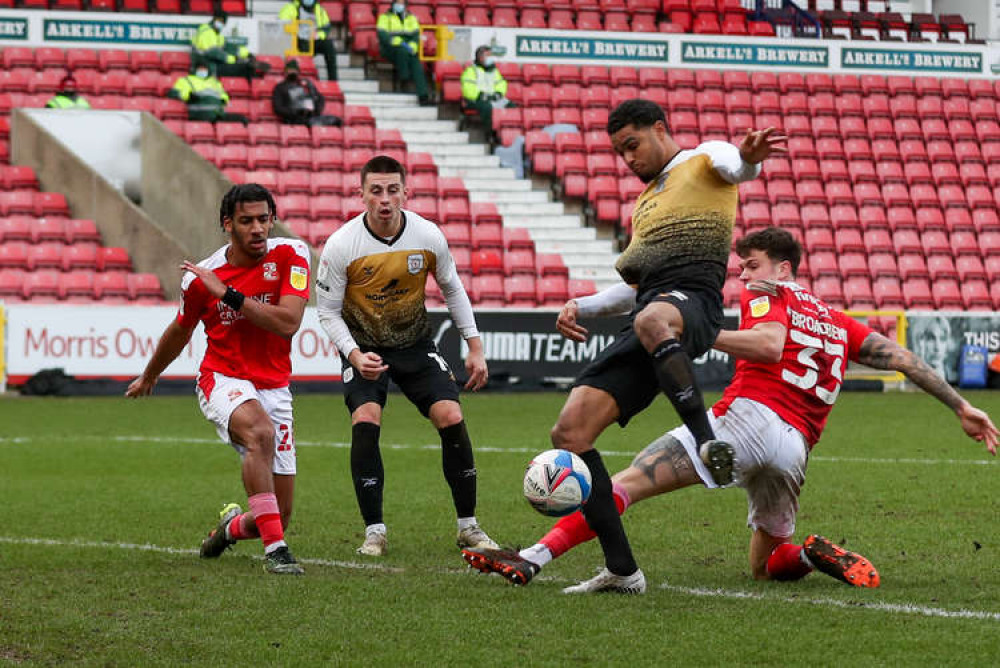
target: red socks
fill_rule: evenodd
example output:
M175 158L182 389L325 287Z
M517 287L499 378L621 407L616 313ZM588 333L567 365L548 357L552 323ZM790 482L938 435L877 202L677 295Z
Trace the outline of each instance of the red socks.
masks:
M590 528L581 512L577 511L559 520L553 527L539 542L546 546L554 558L558 557L577 545L584 543L596 537L596 535ZM619 515L623 514L630 504L630 500L627 491L619 484L613 483L613 496Z
M766 568L771 579L782 581L798 580L810 573L813 569L802 560L802 546L789 543L781 543L774 549L767 562Z
M259 537L253 517L251 513L243 513L229 522L228 529L229 538L237 541L250 539Z
M253 495L248 500L250 511L253 515L256 525L265 548L265 552L269 552L269 548L273 549L285 545L283 538L283 530L276 497L272 491Z

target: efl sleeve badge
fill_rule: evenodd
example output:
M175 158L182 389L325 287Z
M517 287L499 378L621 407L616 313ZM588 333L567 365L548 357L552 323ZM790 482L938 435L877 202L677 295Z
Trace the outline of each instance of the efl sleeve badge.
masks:
M766 315L770 310L769 296L762 296L754 299L749 302L751 318L760 318Z
M290 273L290 283L293 288L297 290L302 290L306 289L308 281L307 276L307 271L304 267L292 266Z

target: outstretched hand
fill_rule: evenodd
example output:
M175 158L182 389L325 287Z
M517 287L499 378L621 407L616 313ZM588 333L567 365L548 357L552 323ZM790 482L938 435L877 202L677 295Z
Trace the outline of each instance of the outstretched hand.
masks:
M221 298L226 292L226 287L218 277L213 270L201 266L186 260L181 264L180 269L184 271L188 271L196 275L202 282L207 291L214 297Z
M989 452L995 456L997 452L998 436L998 430L989 417L985 412L966 403L957 412L962 427L966 434L972 438L985 444Z
M577 322L577 318L579 310L578 304L573 300L569 300L561 310L557 318L556 325L557 330L566 338L575 341L582 342L586 341L588 334L588 330Z
M773 154L782 154L787 153L787 148L784 144L788 139L787 135L773 127L769 127L763 130L758 131L748 128L747 133L739 145L739 150L742 158L746 163L756 164L761 162Z

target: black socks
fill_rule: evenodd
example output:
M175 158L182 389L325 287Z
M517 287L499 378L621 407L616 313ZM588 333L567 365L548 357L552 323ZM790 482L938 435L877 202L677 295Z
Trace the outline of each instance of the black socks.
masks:
M477 475L471 443L464 420L456 424L438 430L441 439L442 451L442 466L445 478L450 487L457 515L460 518L472 517L475 513L477 488Z
M714 433L707 416L702 395L695 381L693 364L677 339L670 338L660 343L651 354L658 383L693 436L698 444L715 439Z
M592 480L592 487L589 499L582 507L582 512L590 528L597 534L603 550L608 570L617 575L629 576L638 569L612 494L612 482L599 453L595 448L580 454L590 471Z
M352 426L351 469L358 504L366 526L383 523L382 508L383 504L384 470L379 447L380 426L372 423L362 422Z

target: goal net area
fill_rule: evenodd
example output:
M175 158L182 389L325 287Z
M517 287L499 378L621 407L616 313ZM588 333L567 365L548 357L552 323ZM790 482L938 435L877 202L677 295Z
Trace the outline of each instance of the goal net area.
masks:
M907 319L904 311L890 310L847 310L847 315L865 324L877 332L898 343L901 347L906 347L907 337ZM882 381L887 389L902 387L905 376L899 372L887 370L879 370L850 362L845 374L845 380L877 380Z

